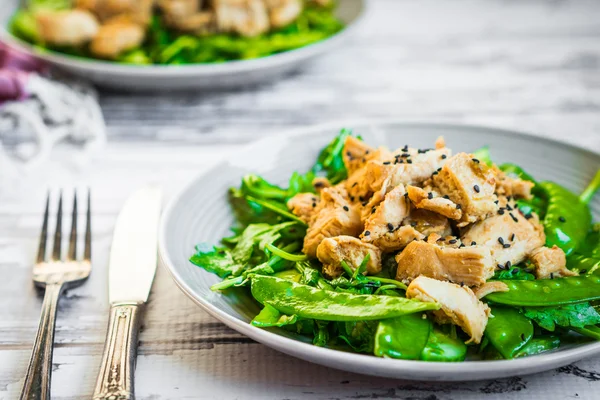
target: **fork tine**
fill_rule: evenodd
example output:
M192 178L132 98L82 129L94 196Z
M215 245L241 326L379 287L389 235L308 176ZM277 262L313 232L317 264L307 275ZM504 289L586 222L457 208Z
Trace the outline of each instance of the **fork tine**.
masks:
M73 206L72 215L72 221L70 234L69 245L67 260L74 261L77 257L77 219L78 215L77 204L77 191L75 191L74 194Z
M59 200L56 227L54 238L54 243L53 248L52 259L56 261L60 261L61 257L62 232L62 190L60 191Z
M42 228L40 236L38 252L37 259L37 263L41 263L45 261L46 246L47 240L47 233L49 214L50 191L48 191L44 215Z
M91 260L91 189L88 188L87 206L86 221L85 245L84 250L84 260L90 262Z

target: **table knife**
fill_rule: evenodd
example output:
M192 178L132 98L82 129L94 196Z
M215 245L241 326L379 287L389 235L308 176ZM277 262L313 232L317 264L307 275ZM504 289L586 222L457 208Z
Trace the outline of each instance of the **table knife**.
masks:
M156 270L157 260L157 242L158 228L161 206L161 190L155 187L146 187L135 192L126 202L117 219L112 244L109 263L109 288L110 314L107 335L100 369L93 397L94 400L107 399L134 399L134 373L141 311L147 301Z

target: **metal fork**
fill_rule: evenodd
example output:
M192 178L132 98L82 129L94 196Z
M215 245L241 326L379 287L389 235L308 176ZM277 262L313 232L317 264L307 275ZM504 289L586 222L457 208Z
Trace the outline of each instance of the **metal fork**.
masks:
M68 252L64 261L61 256L62 228L62 190L60 194L52 254L49 261L46 256L46 249L49 212L50 192L47 198L36 264L33 269L33 280L35 285L39 287L45 287L45 292L39 326L20 398L21 400L30 399L43 400L50 399L52 359L56 314L58 300L64 289L75 286L83 282L89 275L91 271L91 226L90 193L88 189L85 240L84 251L82 260L77 260L77 193L74 196L71 227Z

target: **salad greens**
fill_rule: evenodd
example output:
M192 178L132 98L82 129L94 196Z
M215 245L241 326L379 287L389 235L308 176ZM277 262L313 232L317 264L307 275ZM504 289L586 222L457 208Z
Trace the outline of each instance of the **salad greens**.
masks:
M145 40L141 45L120 54L114 61L128 64L143 65L159 64L166 65L181 65L203 63L219 63L237 60L245 60L268 56L303 47L328 38L343 29L343 24L334 14L335 4L317 6L312 2L306 0L303 10L294 21L287 25L253 37L248 37L230 33L200 33L196 34L182 33L171 29L165 25L164 17L159 10L155 10L151 20L146 29ZM71 8L71 2L63 0L29 0L27 9L18 9L9 22L9 31L15 36L41 49L46 49L86 58L100 58L91 53L88 45L74 46L57 46L44 42L36 22L35 13L41 9L62 10Z
M308 224L288 210L286 202L298 193L318 193L312 182L317 177L326 177L334 185L349 176L344 163L344 141L353 133L343 129L319 154L315 163L307 172L293 172L286 187L278 186L257 175L244 175L239 187L229 189L229 200L237 222L232 228L233 236L224 238L219 246L199 245L190 259L192 263L224 279L211 288L216 291L234 287L246 287L263 309L250 323L258 328L280 328L311 338L313 344L384 357L441 362L459 362L467 358L508 359L533 355L556 349L574 333L600 340L600 314L596 309L600 296L600 225L592 226L588 204L600 184L600 172L580 197L553 183L536 181L519 166L504 163L498 167L510 177L534 182L533 199L518 201L519 210L525 215L533 213L540 215L550 245L557 245L569 254L567 267L579 272L580 276L551 279L536 279L532 265L524 263L497 270L491 281L500 281L508 286L509 291L489 293L483 300L492 308L481 345L465 344L469 337L454 325L438 325L431 314L440 308L439 304L405 298L406 285L394 279L397 265L393 255L383 255L383 270L377 275L365 275L370 255L353 269L347 262L341 261L342 275L329 279L322 274L320 261L307 258L301 251ZM483 148L474 153L480 162L492 165L489 149Z

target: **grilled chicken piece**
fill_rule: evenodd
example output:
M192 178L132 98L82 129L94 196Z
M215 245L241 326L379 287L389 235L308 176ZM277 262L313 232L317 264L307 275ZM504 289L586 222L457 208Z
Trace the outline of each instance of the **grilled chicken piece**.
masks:
M322 189L327 188L332 186L330 182L327 178L323 177L317 177L313 179L312 184L315 189L318 193L320 193Z
M348 178L345 182L345 187L349 195L349 197L352 202L359 202L362 204L369 201L374 193L371 189L367 176L367 169L368 168L364 167L359 169L352 174ZM383 196L386 194L384 190L380 197L379 202L383 200Z
M263 0L213 0L212 4L216 15L216 22L218 31L223 32L230 32L237 33L243 36L251 37L259 35L269 30L269 18L266 6Z
M408 196L415 206L420 209L428 210L454 220L459 220L462 216L462 212L459 206L448 198L442 197L436 191L432 190L427 191L423 189L413 186L407 186Z
M288 209L295 215L297 216L305 222L308 223L317 210L317 206L320 200L315 194L311 193L300 193L288 200L287 205Z
M148 25L151 19L154 0L77 0L75 3L75 8L88 10L95 14L101 21L106 21L116 16L127 17L132 21L144 25ZM183 0L172 0L175 1L185 1Z
M145 29L140 25L125 18L117 17L101 26L97 34L92 41L90 45L90 50L94 55L105 58L114 58L126 51L139 46L143 42L145 34Z
M445 237L452 234L452 230L448 219L443 216L433 212L425 210L413 209L408 216L402 223L403 225L410 226L423 235L427 237L434 234Z
M578 274L573 271L568 270L566 267L566 257L564 251L555 245L551 248L545 247L541 247L535 250L531 253L530 258L535 268L535 274L537 279L547 279L557 277L577 276Z
M387 242L386 236L391 235L395 230L399 228L402 222L408 215L410 211L410 204L404 195L405 190L403 185L399 185L387 194L382 202L376 207L371 208L372 212L365 221L365 229L360 238L365 242L374 244L381 248L380 244ZM390 251L390 249L384 249L384 251Z
M424 276L420 276L411 282L407 289L406 294L406 298L414 298L426 302L435 302L440 305L441 309L433 312L434 318L439 324L451 323L459 326L466 333L470 336L470 340L466 342L478 344L481 340L486 327L490 311L489 307L485 304L479 301L471 289L465 286L462 287L455 284L434 279Z
M497 185L496 192L498 195L511 196L517 198L531 199L532 197L531 191L535 183L517 178L513 178L507 175L495 165L492 167L494 170L496 175Z
M494 273L494 264L490 253L490 249L484 246L472 246L460 248L441 247L435 244L419 241L413 241L400 253L395 258L398 264L396 279L402 281L410 281L421 275L436 279L445 280L470 286L481 286L487 279L492 277Z
M321 193L321 200L317 205L316 209L309 222L309 226L304 241L303 253L311 257L316 257L317 248L323 239L343 235L354 236L358 236L362 230L363 225L360 219L360 213L358 207L352 205L349 200L345 190L341 185L329 188L325 188Z
M366 178L370 185L372 191L376 192L386 185L391 188L400 185L398 184L411 185L419 184L430 178L435 171L444 165L451 154L450 149L444 148L424 151L405 147L393 153L393 158L389 161L379 161L373 160L368 162L366 166L367 170L366 174Z
M164 20L167 26L185 32L207 32L215 29L215 15L210 11L200 11L201 3L197 0L162 0L157 3L161 9Z
M296 19L302 11L303 6L301 0L265 0L268 9L271 26L277 28L288 25Z
M36 20L41 38L47 43L60 46L77 46L89 42L98 32L99 28L99 24L95 16L90 12L83 10L66 10L62 11L49 11L39 12L36 16Z
M353 270L359 267L368 253L370 256L366 271L369 274L375 274L381 271L382 267L381 262L381 250L375 246L362 242L358 239L350 236L336 236L338 237L326 238L319 244L317 251L317 257L323 264L323 273L329 277L338 277L342 272L341 261L345 261Z
M483 221L478 222L470 226L462 235L462 242L467 243L475 242L479 245L489 247L495 266L506 266L515 265L523 261L536 249L544 245L545 237L543 226L539 222L536 215L528 220L519 212L514 203L505 205L508 207L501 207L497 214Z
M350 136L345 138L343 153L343 161L350 177L352 175L357 171L364 167L369 160L378 160L382 161L391 160L393 156L389 150L383 146L376 149L368 145L363 141L357 138Z
M475 161L471 155L464 153L459 153L449 159L438 173L432 179L437 191L442 195L448 196L450 200L459 205L463 214L458 225L462 227L474 222L485 219L492 215L498 210L498 205L494 202L498 199L495 194L496 183L494 170L479 162Z
M504 282L496 281L490 281L477 288L474 292L477 298L481 299L488 295L492 293L499 292L505 292L509 290L508 286Z

